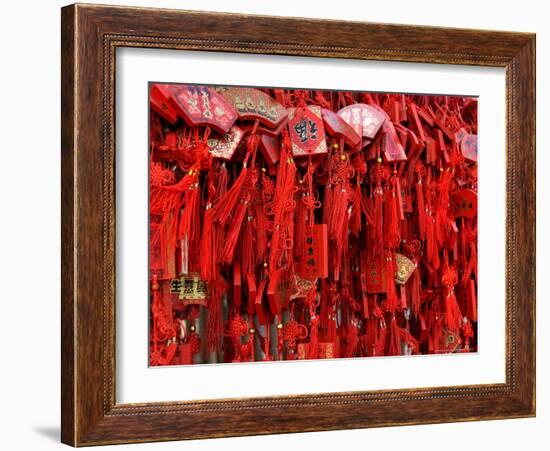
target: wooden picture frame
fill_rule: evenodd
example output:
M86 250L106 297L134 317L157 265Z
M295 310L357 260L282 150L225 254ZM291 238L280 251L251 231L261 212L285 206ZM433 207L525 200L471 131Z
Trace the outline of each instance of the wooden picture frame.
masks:
M535 34L245 15L86 5L77 4L62 8L62 347L62 442L75 446L358 428L413 424L526 417L535 416ZM233 52L502 67L506 69L506 186L506 208L506 382L501 384L391 390L205 401L188 401L136 404L118 404L115 399L115 179L115 52L118 47L136 47Z

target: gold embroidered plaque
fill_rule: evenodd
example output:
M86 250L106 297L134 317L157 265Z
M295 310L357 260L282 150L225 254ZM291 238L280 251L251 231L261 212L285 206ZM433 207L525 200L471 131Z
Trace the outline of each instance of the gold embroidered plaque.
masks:
M170 283L170 293L179 294L179 298L185 305L194 304L205 306L207 305L206 297L207 299L207 288L205 283L200 277L198 273L183 274L178 278L172 279Z
M397 284L405 284L408 280L416 268L416 264L411 260L407 257L399 253L395 253L396 265L396 269L395 280Z

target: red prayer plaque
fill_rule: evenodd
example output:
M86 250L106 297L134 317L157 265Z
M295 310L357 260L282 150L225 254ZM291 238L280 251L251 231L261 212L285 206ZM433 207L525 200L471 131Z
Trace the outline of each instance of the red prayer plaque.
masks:
M386 120L386 116L381 111L376 108L366 104L353 104L339 110L337 114L356 131L357 134L371 139L374 138L382 125Z
M330 135L339 138L343 138L346 143L353 148L357 148L361 143L361 135L356 132L356 130L352 127L337 114L323 107L322 111L322 115L326 131Z
M237 87L235 88L220 88L219 93L231 104L241 120L257 120L271 128L276 128L287 116L287 110L279 103L274 99L259 89Z
M197 85L165 85L171 100L178 109L180 116L191 126L208 126L221 133L227 133L230 129L238 117L236 112L230 103L214 90L205 86Z
M404 151L403 147L397 135L394 127L392 123L388 121L386 121L383 126L384 134L382 138L382 149L387 161L402 161L407 160L407 156Z
M477 162L478 155L477 144L477 135L471 134L467 134L463 136L463 137L460 143L461 151L464 157L472 161Z
M385 263L384 256L380 255L381 256L376 256L372 259L366 262L366 275L365 273L366 281L366 288L368 293L384 293L387 291L386 274L386 267Z
M305 237L305 242L304 246L305 252L297 263L297 273L301 278L311 280L328 277L328 249L327 224L315 224L313 228L311 235Z
M289 118L288 125L292 146L292 152L294 157L300 157L312 155L325 154L328 152L323 121L320 106L308 106L289 109Z
M233 156L237 148L241 141L244 134L243 130L236 126L232 126L229 132L218 138L208 138L207 143L209 150L213 157L229 161Z
M152 109L164 119L171 124L175 124L177 122L178 116L177 110L173 107L169 100L164 96L163 91L160 90L158 85L152 84L150 91L150 105Z

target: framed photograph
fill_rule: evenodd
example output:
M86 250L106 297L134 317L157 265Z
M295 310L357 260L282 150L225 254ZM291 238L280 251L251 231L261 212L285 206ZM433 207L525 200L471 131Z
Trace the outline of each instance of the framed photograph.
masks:
M62 8L62 442L76 446L526 417L535 415L535 38L534 34L76 4Z

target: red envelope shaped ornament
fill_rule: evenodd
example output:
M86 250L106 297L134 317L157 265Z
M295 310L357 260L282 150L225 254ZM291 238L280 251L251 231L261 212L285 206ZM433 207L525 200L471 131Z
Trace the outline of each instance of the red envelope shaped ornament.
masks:
M471 134L467 134L463 136L463 137L460 143L461 151L464 157L469 160L476 162L478 158L477 141L477 135Z
M208 138L207 143L209 150L213 157L228 161L232 158L244 134L243 130L236 126L234 126L225 134L219 138Z
M353 104L339 110L337 114L347 123L361 136L372 139L376 135L380 128L386 120L386 116L379 110L367 104Z
M327 224L317 224L313 226L311 234L305 237L305 244L304 242L305 253L297 263L296 268L297 273L301 278L311 280L328 277L328 251Z
M328 151L326 142L324 126L322 118L321 109L319 106L308 106L289 109L289 116L288 126L292 147L292 152L294 157L301 157L313 155L326 154Z
M219 93L231 104L241 120L257 120L271 128L276 128L287 116L287 110L279 103L274 99L259 89L238 87L236 88L220 88Z
M367 293L384 293L387 291L386 274L385 260L384 256L378 255L364 262L362 260L362 273L364 273L366 277L366 287Z
M191 126L209 126L213 129L221 133L227 133L233 125L237 118L237 113L230 103L223 97L214 90L205 86L195 85L167 85L171 100L178 109L180 114L187 123Z

